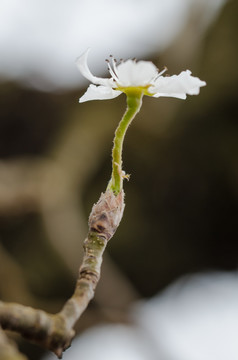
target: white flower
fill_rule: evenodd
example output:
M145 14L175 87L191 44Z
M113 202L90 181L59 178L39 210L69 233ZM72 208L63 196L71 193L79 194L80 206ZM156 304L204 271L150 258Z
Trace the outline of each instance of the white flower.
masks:
M186 95L198 95L201 87L206 85L206 81L202 81L197 77L191 76L191 70L182 71L179 75L167 76L161 76L167 69L160 72L152 62L148 61L142 61L128 60L117 64L115 59L111 56L111 65L108 60L108 68L111 78L100 78L93 75L88 68L87 61L89 49L77 59L76 63L83 76L94 84L90 84L86 92L79 100L79 102L83 102L91 100L96 100L111 99L117 97L123 92L127 94L135 92L136 93L140 92L146 95L156 97L173 97L182 99L186 99Z

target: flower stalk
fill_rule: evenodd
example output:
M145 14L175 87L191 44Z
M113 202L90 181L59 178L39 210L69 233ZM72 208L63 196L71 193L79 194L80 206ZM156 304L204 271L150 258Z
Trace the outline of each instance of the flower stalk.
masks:
M114 143L112 151L112 172L111 179L108 185L107 189L112 190L115 195L117 195L121 192L123 185L123 178L125 177L124 173L122 169L122 153L124 140L126 132L129 126L136 115L140 110L142 103L143 92L137 91L131 91L133 92L128 92L127 97L127 107L126 111L119 124L115 132Z

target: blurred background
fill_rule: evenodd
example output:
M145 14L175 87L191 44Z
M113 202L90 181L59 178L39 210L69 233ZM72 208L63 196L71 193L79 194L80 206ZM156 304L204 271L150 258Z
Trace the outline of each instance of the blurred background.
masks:
M153 61L159 69L168 66L168 75L177 74L187 69L208 83L199 96L188 97L186 101L169 98L144 98L142 110L128 131L124 148L124 170L131 175L130 181L125 183L126 207L123 219L117 232L108 245L104 259L101 279L94 299L77 326L78 337L63 358L71 360L84 356L88 359L175 360L237 359L238 289L237 265L238 261L238 162L238 123L237 96L238 90L237 1L213 0L70 0L32 1L1 0L0 6L0 296L5 301L18 302L53 312L59 311L67 298L72 294L82 256L82 244L87 232L87 219L92 206L105 189L111 173L111 148L114 131L125 109L126 99L123 94L117 99L77 104L88 84L75 67L75 58L90 47L89 66L95 75L108 77L105 60L111 53L118 59L135 58ZM19 339L19 347L32 360L48 359L48 353Z

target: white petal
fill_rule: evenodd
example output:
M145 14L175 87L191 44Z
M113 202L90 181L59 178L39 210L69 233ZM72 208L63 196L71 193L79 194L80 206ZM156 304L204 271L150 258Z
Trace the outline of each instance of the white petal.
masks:
M117 90L113 90L113 89L107 86L96 86L91 84L85 93L79 100L80 103L92 100L99 100L112 99L120 95L122 92Z
M157 97L164 96L180 98L181 99L186 99L186 94L191 95L197 95L200 91L200 87L205 86L206 82L201 80L197 77L191 76L191 71L187 70L182 72L178 75L174 75L169 77L165 77L161 76L156 80L154 86L150 87L149 91L155 95L152 96Z
M95 84L108 86L112 84L112 80L111 79L107 79L94 76L89 69L87 64L88 54L90 50L90 48L89 48L79 57L76 60L76 64L82 75L90 81Z
M187 98L187 97L186 93L162 93L160 92L155 94L152 96L156 98L161 97L172 97L176 98L183 99L183 100Z
M123 62L117 66L117 71L120 84L120 85L125 86L144 86L150 84L151 80L156 77L157 74L158 76L158 71L156 67L152 62L148 61L142 61L136 62L132 60L126 60L128 61Z

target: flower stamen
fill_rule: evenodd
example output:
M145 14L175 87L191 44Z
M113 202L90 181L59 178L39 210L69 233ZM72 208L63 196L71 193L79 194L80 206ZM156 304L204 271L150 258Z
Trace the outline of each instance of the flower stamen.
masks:
M119 83L118 73L117 72L115 59L110 56L112 59L112 67L109 60L107 58L106 60L108 68L108 70L110 74L111 75L113 80L117 83Z
M165 66L163 70L159 72L153 80L154 81L155 81L163 74L169 69Z
M112 68L117 77L118 80L119 78L117 68L117 61L111 54L110 56L112 63Z

